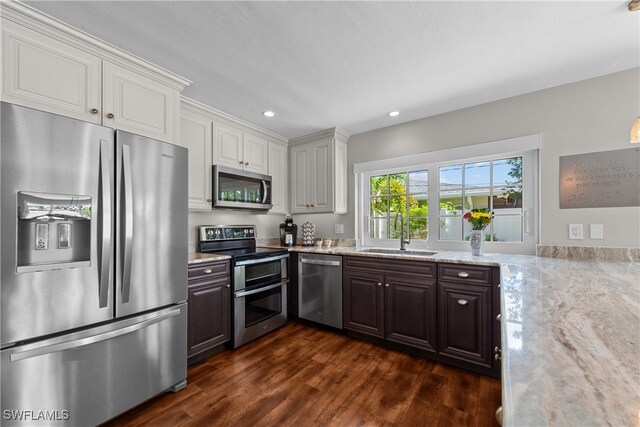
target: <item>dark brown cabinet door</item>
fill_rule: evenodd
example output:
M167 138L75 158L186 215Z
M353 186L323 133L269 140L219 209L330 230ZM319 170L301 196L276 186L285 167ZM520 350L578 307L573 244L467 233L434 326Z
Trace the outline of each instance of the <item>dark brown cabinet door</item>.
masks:
M384 286L385 292L385 335L387 340L396 342L431 351L436 351L437 321L437 293L435 280L428 280L409 276L395 275L391 276L387 275Z
M377 337L384 338L384 293L383 289L384 275L361 272L357 272L353 273L346 271L343 277L343 306L344 328L350 330L356 331Z
M439 307L439 353L488 367L492 367L491 350L491 288L487 286L482 286L464 283L438 282L439 295L438 299Z
M192 356L229 340L230 336L230 283L228 275L211 279L201 283L189 284L188 291L188 357Z

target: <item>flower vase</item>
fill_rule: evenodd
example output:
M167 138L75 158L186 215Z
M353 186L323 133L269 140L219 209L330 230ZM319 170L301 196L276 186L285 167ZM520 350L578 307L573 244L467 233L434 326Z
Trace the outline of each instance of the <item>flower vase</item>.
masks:
M472 255L477 256L482 256L484 253L484 240L485 242L484 234L484 230L470 230L470 241L471 251Z

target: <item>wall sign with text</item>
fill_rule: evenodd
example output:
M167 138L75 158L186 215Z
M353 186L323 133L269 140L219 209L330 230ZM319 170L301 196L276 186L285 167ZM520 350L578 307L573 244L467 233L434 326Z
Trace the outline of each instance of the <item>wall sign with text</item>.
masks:
M625 149L565 156L561 156L559 160L560 184L560 209L573 208L617 207L640 206L640 148Z

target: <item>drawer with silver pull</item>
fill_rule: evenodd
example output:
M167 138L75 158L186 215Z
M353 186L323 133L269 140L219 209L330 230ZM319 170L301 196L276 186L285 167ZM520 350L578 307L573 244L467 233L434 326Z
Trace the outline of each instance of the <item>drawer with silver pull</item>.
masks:
M188 275L189 279L204 278L211 276L230 275L230 265L229 261L216 261L218 262L205 263L194 265L189 266L188 271Z
M438 280L451 281L461 283L472 283L474 284L490 286L491 280L491 267L462 264L454 264L438 263Z

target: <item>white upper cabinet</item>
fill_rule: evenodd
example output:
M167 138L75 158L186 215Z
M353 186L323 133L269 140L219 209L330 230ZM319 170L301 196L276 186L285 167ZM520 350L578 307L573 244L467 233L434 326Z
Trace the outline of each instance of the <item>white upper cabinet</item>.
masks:
M268 168L268 140L264 138L245 132L244 135L244 143L243 158L245 170L263 174L267 174Z
M2 99L7 102L47 111L81 120L101 124L101 71L102 61L97 57L10 22L2 20Z
M263 174L266 174L268 169L268 140L264 138L242 130L241 124L236 127L230 125L218 123L214 123L215 130L214 149L214 164L223 165L231 167Z
M347 213L347 154L346 145L349 135L337 128L334 128L292 140L291 155L291 209L293 213L324 213L328 212Z
M179 94L189 81L168 71L155 66L38 12L18 2L2 2L2 85L1 96L3 101L111 127L144 136L170 142L174 141L179 119Z
M244 162L242 157L243 153L243 132L235 128L217 123L215 123L214 154L214 164L227 166L242 169Z
M287 145L268 141L268 173L272 178L272 202L273 206L270 213L288 213L288 160Z
M179 92L142 75L108 62L103 62L103 125L168 142L174 141L174 130L178 115Z
M211 210L212 161L212 122L210 118L205 115L190 110L183 104L181 109L180 136L177 143L189 150L188 160L189 164L189 209L194 211L197 210Z

